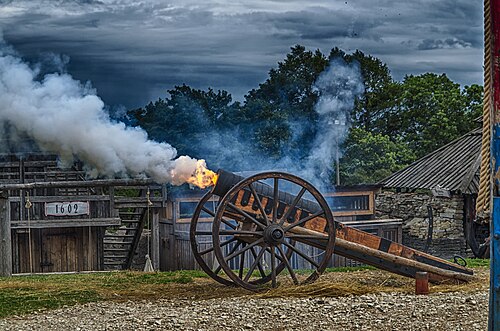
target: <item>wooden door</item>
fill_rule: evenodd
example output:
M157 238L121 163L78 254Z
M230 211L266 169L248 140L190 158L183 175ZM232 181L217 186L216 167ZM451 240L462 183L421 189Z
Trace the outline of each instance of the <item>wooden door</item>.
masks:
M42 272L57 272L80 271L82 270L82 263L81 251L79 248L82 239L78 232L80 232L78 228L57 228L53 229L42 229L41 244L40 267Z

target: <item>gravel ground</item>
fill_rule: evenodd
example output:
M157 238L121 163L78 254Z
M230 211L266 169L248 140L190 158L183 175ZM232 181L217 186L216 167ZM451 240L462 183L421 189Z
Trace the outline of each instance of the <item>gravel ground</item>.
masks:
M0 330L7 330L169 330L448 330L486 330L487 324L488 291L483 290L475 292L434 293L427 296L418 296L400 293L382 293L332 298L273 298L239 297L198 300L181 299L132 302L109 302L93 303L20 317L16 317L0 320Z

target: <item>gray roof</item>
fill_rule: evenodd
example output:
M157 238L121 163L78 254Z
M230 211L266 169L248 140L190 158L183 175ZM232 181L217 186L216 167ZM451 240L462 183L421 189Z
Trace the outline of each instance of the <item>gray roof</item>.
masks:
M422 189L432 189L439 187L452 191L469 194L478 193L479 183L480 151L481 145L481 129L478 128L455 140L418 160L412 164L386 178L380 182L384 187L395 188Z

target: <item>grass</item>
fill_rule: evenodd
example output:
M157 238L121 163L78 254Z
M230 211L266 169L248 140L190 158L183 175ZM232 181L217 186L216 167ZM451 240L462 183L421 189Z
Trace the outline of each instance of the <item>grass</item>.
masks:
M53 309L65 306L105 300L123 300L162 297L162 290L171 284L192 284L195 278L208 278L202 271L178 271L176 272L163 272L153 273L131 272L89 273L85 274L35 275L0 278L0 318L33 312L42 309Z
M0 290L0 317L5 317L13 315L20 315L43 309L55 309L60 307L82 303L94 302L99 300L99 296L97 292L92 290L51 290L47 291L41 290L35 290L32 288L28 287L26 288L8 288Z
M21 276L0 278L0 318L16 315L28 314L39 310L52 309L78 304L101 301L152 300L159 299L178 298L191 300L250 295L254 295L240 288L228 287L216 283L202 271L184 271L148 273L127 271L121 272L75 274L56 274ZM290 281L286 271L282 273L280 282L285 286L267 292L264 296L331 296L354 295L387 291L401 291L410 292L414 290L414 280L376 270L368 266L354 267L328 268L323 276L316 283L300 286L285 285ZM442 292L474 290L488 285L484 279L474 284L456 285L449 287L443 285L433 286L433 290ZM489 260L466 259L469 267L476 268L486 280L488 274L485 269L489 266Z
M490 260L488 259L476 259L466 258L467 266L468 267L472 268L481 267L485 267L489 268L490 266Z

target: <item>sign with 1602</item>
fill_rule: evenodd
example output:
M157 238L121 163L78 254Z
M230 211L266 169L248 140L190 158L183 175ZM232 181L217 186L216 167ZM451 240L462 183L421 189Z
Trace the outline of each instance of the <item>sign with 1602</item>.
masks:
M45 216L62 216L85 215L89 215L89 202L75 201L70 202L50 202L45 203Z

